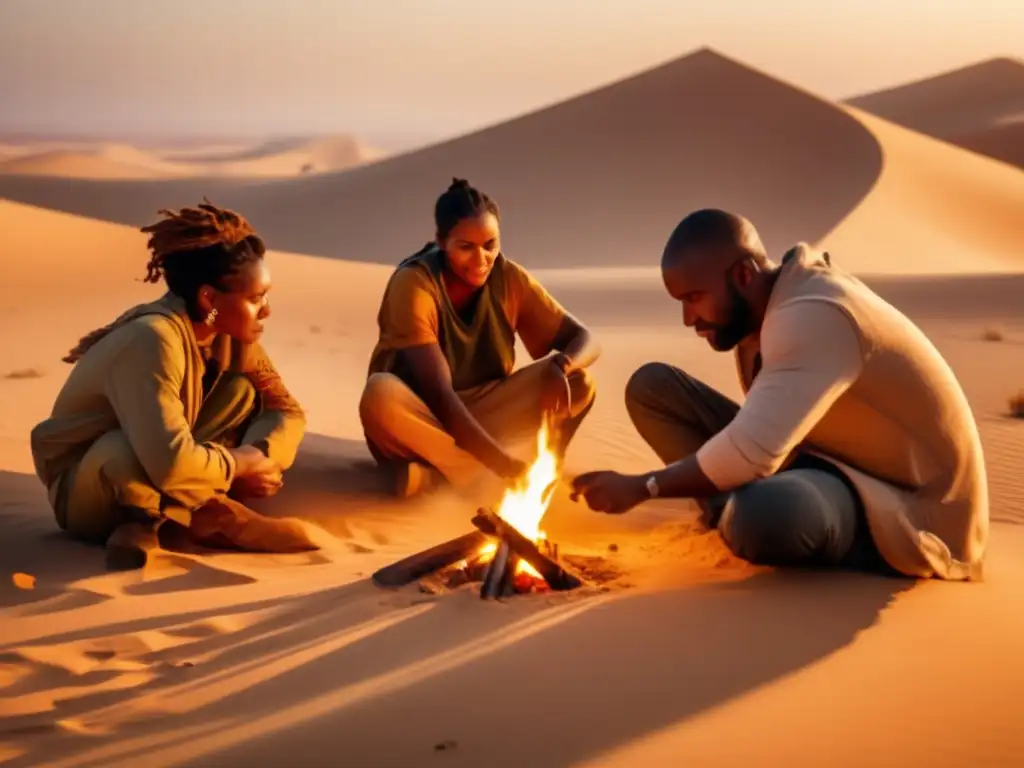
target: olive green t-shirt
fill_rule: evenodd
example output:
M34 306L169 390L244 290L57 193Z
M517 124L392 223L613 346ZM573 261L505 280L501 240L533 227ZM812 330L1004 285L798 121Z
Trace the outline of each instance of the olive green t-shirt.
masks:
M461 317L448 298L443 279L444 254L435 248L407 259L394 273L387 286L378 315L379 339L371 357L369 373L391 372L408 381L398 351L427 344L438 344L451 368L453 388L460 392L507 376L512 373L515 361L515 336L519 337L534 360L551 352L554 339L567 314L564 309L527 270L500 254L478 298L472 317Z

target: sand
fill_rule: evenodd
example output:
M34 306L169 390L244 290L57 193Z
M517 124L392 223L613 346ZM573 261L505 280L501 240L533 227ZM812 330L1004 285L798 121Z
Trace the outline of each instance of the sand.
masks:
M229 147L194 147L189 149L156 147L144 149L111 142L66 142L48 146L0 145L0 176L34 177L82 179L103 181L184 178L275 179L347 170L383 157L383 152L349 135L304 137Z
M1020 115L1001 121L990 128L969 132L952 137L952 142L969 150L995 158L1024 169L1024 110Z
M884 90L860 95L847 100L849 104L912 129L1002 161L1024 169L1024 130L1021 123L1024 118L1024 61L1010 58L996 58Z
M270 235L273 312L266 341L276 363L309 412L309 435L281 494L260 509L306 519L325 545L319 552L285 556L163 554L143 572L105 574L102 553L60 536L32 468L26 434L46 413L67 372L59 357L85 332L160 289L144 283L144 238L130 225L159 206L195 202L181 180L0 179L0 248L5 253L4 358L0 381L0 760L11 766L228 765L701 765L1020 765L1024 739L1019 730L1024 584L1024 422L1007 418L1007 398L1024 384L1024 240L1014 224L1024 213L1024 174L849 106L836 106L709 51L702 52L552 108L442 145L337 174L236 188ZM791 572L753 567L731 558L716 535L699 533L690 503L662 500L611 520L557 495L543 527L567 550L603 559L605 591L483 604L471 588L438 595L376 589L367 578L377 567L468 530L472 503L445 492L410 502L393 501L369 467L356 410L381 292L393 262L427 238L432 199L455 173L494 188L505 217L510 250L598 334L605 352L596 367L598 402L566 456L568 473L602 466L640 472L656 462L629 424L621 394L630 372L652 358L681 365L734 397L740 394L732 362L684 329L654 270L662 241L688 207L710 202L744 209L761 226L774 254L798 238L817 242L921 324L959 375L980 424L992 492L991 556L984 584L917 583L852 574ZM781 105L770 130L753 131L723 95L731 92L761 106Z

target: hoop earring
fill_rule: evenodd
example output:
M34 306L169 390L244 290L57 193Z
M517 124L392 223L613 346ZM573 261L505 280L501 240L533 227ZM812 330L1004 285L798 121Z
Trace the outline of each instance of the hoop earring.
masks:
M217 309L213 307L206 317L204 321L207 326L211 328L214 324L217 316Z

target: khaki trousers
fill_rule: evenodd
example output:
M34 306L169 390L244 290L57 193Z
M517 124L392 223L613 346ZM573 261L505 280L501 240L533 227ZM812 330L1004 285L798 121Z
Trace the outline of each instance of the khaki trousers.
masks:
M798 451L784 469L770 477L756 480L730 492L699 500L703 523L711 528L717 527L727 545L739 557L758 564L781 565L841 565L876 572L889 572L872 542L856 490L837 467L815 455ZM626 408L637 431L666 465L690 456L732 421L741 407L721 393L683 371L666 364L649 362L634 373L626 387Z
M455 488L468 488L487 476L487 469L473 456L458 446L425 403L407 384L393 374L377 373L369 377L360 402L360 415L368 446L378 462L415 461L434 466ZM540 428L543 416L540 405L544 372L550 361L540 360L515 372L505 379L457 393L472 414L493 438L506 446L521 439L532 438ZM557 426L560 452L564 450L593 404L596 392L592 377L586 370L576 370L568 376L572 400L569 415Z
M190 520L189 510L175 504L152 485L123 431L118 428L101 435L88 449L78 464L69 474L66 502L56 506L57 523L76 539L103 544L117 526L139 515L155 518L170 518L188 527ZM216 442L231 447L236 447L245 425L255 413L257 402L256 390L248 379L240 375L223 375L204 402L193 431L194 438L199 442Z

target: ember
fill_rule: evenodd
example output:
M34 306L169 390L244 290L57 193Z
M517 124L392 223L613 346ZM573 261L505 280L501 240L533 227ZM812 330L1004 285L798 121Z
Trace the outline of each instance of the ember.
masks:
M560 564L557 545L548 541L540 526L558 482L558 458L549 443L549 430L545 423L538 433L537 455L521 485L506 492L496 513L481 508L472 521L477 530L383 568L374 574L374 581L381 586L401 586L429 574L442 572L444 582L455 584L481 580L481 598L490 599L520 594L572 589L582 585L583 581Z

